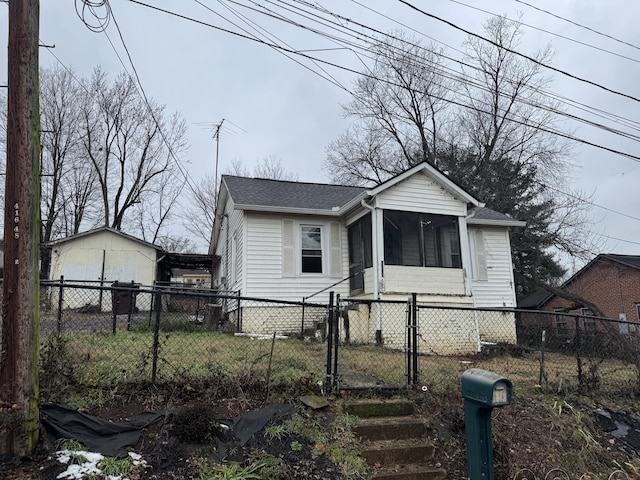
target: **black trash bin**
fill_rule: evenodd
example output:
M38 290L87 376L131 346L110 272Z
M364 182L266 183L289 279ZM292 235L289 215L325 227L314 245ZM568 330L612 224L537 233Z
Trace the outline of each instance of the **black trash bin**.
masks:
M112 283L112 287L118 288L113 290L112 291L112 305L113 313L116 315L135 313L136 309L136 301L137 291L139 288L139 284L120 282L117 281Z

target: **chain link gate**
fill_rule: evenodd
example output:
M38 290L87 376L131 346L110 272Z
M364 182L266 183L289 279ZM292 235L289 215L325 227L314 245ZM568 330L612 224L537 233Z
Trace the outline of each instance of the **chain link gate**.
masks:
M419 375L418 357L419 353L418 339L419 333L418 309L415 294L409 297L407 301L341 300L340 296L330 292L327 316L326 355L324 388L326 394L336 390L380 390L397 389L418 384ZM362 324L367 324L368 328L362 328Z

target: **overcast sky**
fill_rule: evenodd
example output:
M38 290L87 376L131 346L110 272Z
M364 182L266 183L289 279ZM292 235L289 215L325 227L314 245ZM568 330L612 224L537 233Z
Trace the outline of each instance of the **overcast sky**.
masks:
M104 33L93 33L76 14L73 0L41 0L41 42L56 48L40 50L41 66L53 66L59 61L86 78L98 64L113 77L124 70L134 73L121 39L125 43L146 94L173 111L179 111L188 123L189 152L182 158L194 182L215 170L216 145L212 134L216 124L225 119L220 137L219 154L220 171L224 171L235 158L251 169L256 161L268 156L279 157L286 169L305 181L327 182L322 166L327 144L347 129L348 121L342 117L341 105L350 101L350 89L362 65L356 56L333 41L301 27L287 25L245 7L259 5L326 33L331 30L283 9L301 6L296 0L279 1L145 0L148 4L197 20L197 23L126 0L111 0L112 18ZM640 99L640 29L640 5L634 0L500 0L428 1L410 0L413 4L462 28L481 34L483 24L491 14L502 14L515 19L520 11L525 33L522 53L530 54L549 41L555 48L554 68ZM605 253L640 254L640 214L638 207L640 166L636 160L578 143L574 151L575 169L562 188L573 186L595 195L593 215L597 220L592 229L607 236ZM460 47L466 35L443 22L425 16L398 1L336 0L310 3L382 32L413 29L426 45L435 40L450 49L450 56L461 59ZM550 71L554 79L552 91L572 100L632 120L638 119L639 101L607 92L603 89ZM608 148L640 156L639 144L608 132L576 123L566 125L578 137ZM273 42L329 62L315 65L302 56L284 53L266 45L222 30ZM574 110L573 114L604 123L611 128L623 128L621 124ZM6 84L6 48L0 60L0 84ZM372 32L338 17L331 18L369 36ZM0 5L1 25L7 26L7 5ZM87 12L87 21L98 24ZM610 39L580 26L606 34Z

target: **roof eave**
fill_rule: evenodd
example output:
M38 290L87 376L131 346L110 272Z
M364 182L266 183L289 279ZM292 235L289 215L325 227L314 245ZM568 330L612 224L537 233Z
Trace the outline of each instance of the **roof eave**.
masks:
M43 242L41 246L51 247L92 235L103 232L109 232L113 234L121 236L130 240L152 248L159 252L164 251L162 247L131 235L111 227L101 227L89 230L58 239L52 240L48 242Z
M342 214L342 208L332 209L333 210L321 209L316 209L296 208L275 206L255 205L250 205L236 204L233 210L239 210L272 213L281 213L292 214L324 216L340 217Z
M467 218L467 225L477 225L494 226L517 227L522 227L526 226L526 222L517 220L495 220L485 219L487 220L472 218Z

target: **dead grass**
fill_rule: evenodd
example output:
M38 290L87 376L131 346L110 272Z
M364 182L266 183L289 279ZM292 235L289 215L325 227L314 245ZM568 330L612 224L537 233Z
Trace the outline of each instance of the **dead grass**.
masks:
M161 383L186 378L206 378L215 375L237 376L250 374L259 378L293 379L305 376L315 383L324 380L327 360L326 344L305 342L296 339L277 339L272 346L272 338L254 339L218 332L200 331L192 332L173 331L161 333L157 347L156 380ZM512 380L515 395L527 396L541 391L566 394L578 392L577 360L573 355L547 352L542 366L539 351L513 355L509 352L489 357L481 355L469 356L445 356L427 355L419 357L419 386L424 386L431 391L448 391L458 389L462 372L472 367L491 370ZM72 370L77 381L92 386L137 380L150 381L153 368L153 332L117 330L116 335L101 333L85 333L65 334L58 338L64 343L64 349L56 351L56 355L65 355L64 363ZM376 380L380 384L395 386L406 386L406 354L402 351L368 345L340 346L338 353L338 371L342 374L362 375ZM638 373L633 365L618 359L582 359L583 389L580 393L597 393L608 397L634 396L638 391Z

